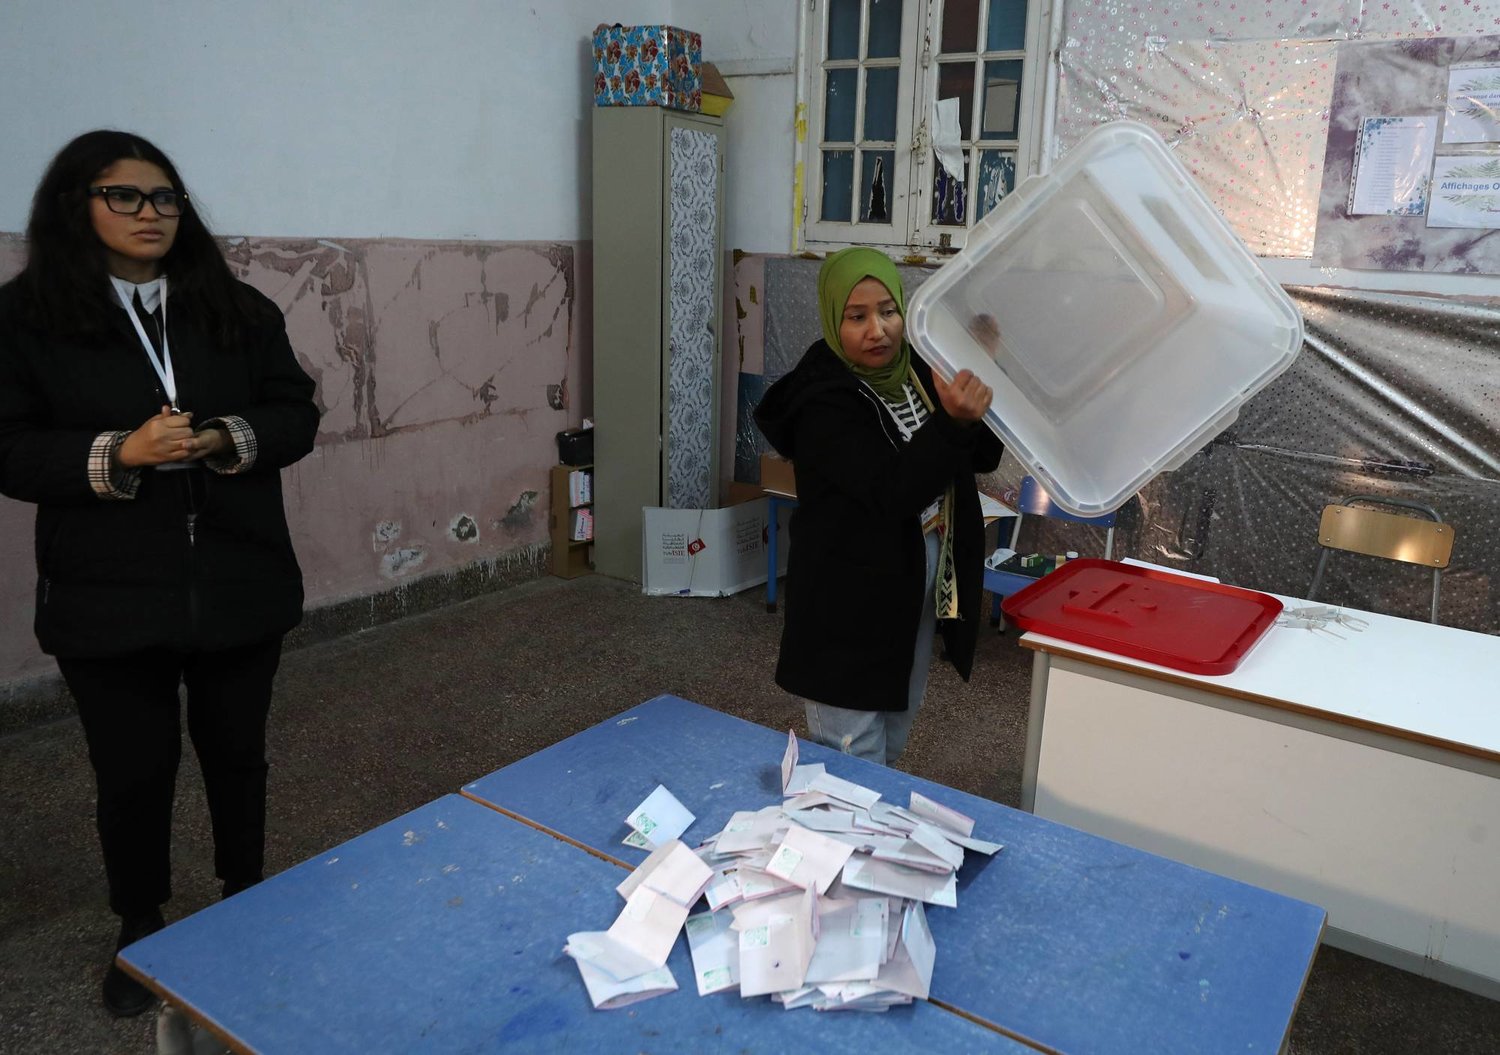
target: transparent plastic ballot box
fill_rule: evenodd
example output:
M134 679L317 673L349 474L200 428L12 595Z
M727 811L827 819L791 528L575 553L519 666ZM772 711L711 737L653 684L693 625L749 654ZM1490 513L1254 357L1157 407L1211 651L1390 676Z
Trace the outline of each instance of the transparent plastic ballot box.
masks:
M1146 125L1122 120L1102 126L1079 143L1049 174L1025 181L972 229L965 249L919 287L908 308L907 327L912 346L946 378L967 367L995 390L986 422L1061 508L1083 517L1114 511L1159 473L1178 467L1231 423L1244 402L1288 367L1302 344L1302 319L1288 296L1272 281L1161 138Z

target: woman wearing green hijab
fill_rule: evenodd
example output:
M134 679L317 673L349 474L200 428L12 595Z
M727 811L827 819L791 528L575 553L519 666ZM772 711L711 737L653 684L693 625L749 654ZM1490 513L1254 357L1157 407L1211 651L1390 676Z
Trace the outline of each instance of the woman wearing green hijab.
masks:
M887 765L900 756L925 689L935 632L942 633L947 657L966 681L970 674L980 618L983 530L974 473L994 470L1002 453L998 439L981 424L992 392L966 370L946 384L912 353L904 335L904 292L895 265L879 251L858 247L831 254L819 272L818 289L823 338L811 346L796 367L772 386L756 410L756 422L777 451L794 462L799 504L791 519L785 622L775 680L803 700L812 740Z

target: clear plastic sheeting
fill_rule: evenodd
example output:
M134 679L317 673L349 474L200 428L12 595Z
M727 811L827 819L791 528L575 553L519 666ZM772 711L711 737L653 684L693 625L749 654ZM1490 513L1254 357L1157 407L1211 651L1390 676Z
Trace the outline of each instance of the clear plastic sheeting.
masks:
M1058 157L1099 124L1127 117L1150 124L1169 142L1253 252L1263 256L1308 258L1312 253L1336 60L1341 42L1500 33L1500 0L1454 0L1450 4L1420 0L1301 2L1283 0L1154 0L1144 4L1105 0L1064 0L1059 47L1059 90L1052 145Z
M1225 44L1208 41L1177 43L1134 41L1134 54L1123 54L1123 45L1094 49L1063 47L1055 148L1060 156L1095 126L1121 118L1140 120L1159 132L1252 251L1263 256L1307 257L1312 250L1336 57L1336 44L1257 41Z
M1364 293L1304 288L1289 290L1304 316L1306 344L1294 366L1252 403L1231 430L1236 442L1260 447L1311 452L1420 476L1455 475L1500 482L1500 306L1409 295Z
M1457 530L1452 562L1442 577L1440 623L1487 633L1500 631L1500 617L1491 582L1500 571L1500 516L1496 516L1500 487L1492 483L1453 476L1417 478L1371 472L1308 454L1241 449L1219 442L1175 472L1159 477L1118 513L1114 558L1133 557L1168 567L1214 576L1225 582L1297 598L1306 598L1320 551L1316 536L1323 507L1356 492L1431 504ZM1317 602L1427 621L1433 579L1428 569L1342 552L1331 553ZM1026 521L1018 548L1022 552L1103 554L1103 530L1033 518ZM1002 491L1019 479L1020 466L1009 460L985 487Z
M1104 44L1116 38L1156 39L1176 41L1212 40L1221 41L1312 39L1351 39L1360 32L1363 0L1327 0L1302 3L1297 0L1154 0L1143 3L1115 0L1068 0L1065 6L1065 24L1068 36L1077 38L1085 45ZM1414 10L1425 5L1405 2L1389 6Z
M1225 582L1305 598L1320 551L1316 533L1323 507L1357 493L1429 504L1456 530L1452 560L1442 579L1440 623L1488 633L1500 632L1500 600L1491 584L1500 571L1500 439L1500 308L1427 298L1303 289L1291 291L1306 319L1308 340L1293 367L1246 405L1234 426L1179 470L1158 477L1118 513L1115 554L1218 577ZM1317 601L1422 620L1428 618L1433 576L1424 568L1340 552L1331 554ZM1021 536L1021 551L1102 553L1103 531L1032 521ZM1022 469L1008 458L987 487L998 493L1017 486Z
M1367 0L1358 25L1358 36L1363 39L1382 39L1474 34L1495 32L1500 23L1500 0L1399 0L1371 2Z
M1355 493L1417 501L1435 508L1456 530L1452 560L1442 579L1441 623L1489 633L1499 628L1491 582L1500 565L1494 542L1500 538L1496 499L1500 496L1496 483L1449 475L1422 477L1370 471L1354 463L1333 461L1310 453L1246 449L1223 442L1170 479L1142 492L1136 537L1126 544L1141 558L1218 576L1226 581L1301 598L1307 596L1320 551L1316 536L1323 507ZM1340 552L1331 553L1317 601L1420 620L1428 619L1433 576L1427 568Z

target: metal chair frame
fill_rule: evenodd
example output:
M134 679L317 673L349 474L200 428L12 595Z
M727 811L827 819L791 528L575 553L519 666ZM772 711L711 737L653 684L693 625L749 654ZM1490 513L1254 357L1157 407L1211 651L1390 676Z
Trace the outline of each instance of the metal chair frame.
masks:
M1432 595L1430 609L1430 622L1438 623L1442 572L1450 560L1453 530L1432 507L1418 502L1370 495L1357 494L1345 497L1339 502L1325 506L1319 529L1319 542L1321 551L1313 579L1307 594L1307 600L1314 600L1321 586L1330 551L1336 549L1346 552L1355 552L1399 562L1432 567ZM1325 529L1324 524L1331 511L1344 507L1357 507L1357 503L1373 506L1384 506L1412 510L1441 526L1438 530L1447 532L1448 544L1446 552L1441 552L1431 565L1425 560L1416 560L1388 547L1357 549L1331 544L1332 537ZM1364 512L1405 519L1378 509L1364 510Z

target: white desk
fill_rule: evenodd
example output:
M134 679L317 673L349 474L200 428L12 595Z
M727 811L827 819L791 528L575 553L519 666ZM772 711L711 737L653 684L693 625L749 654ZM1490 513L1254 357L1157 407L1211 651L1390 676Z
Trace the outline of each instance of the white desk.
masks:
M1500 999L1500 638L1362 612L1371 624L1362 634L1335 627L1343 641L1309 630L1274 627L1234 673L1219 678L1190 675L1032 633L1021 644L1036 650L1022 805L1044 817L1325 906L1329 913L1328 943Z

